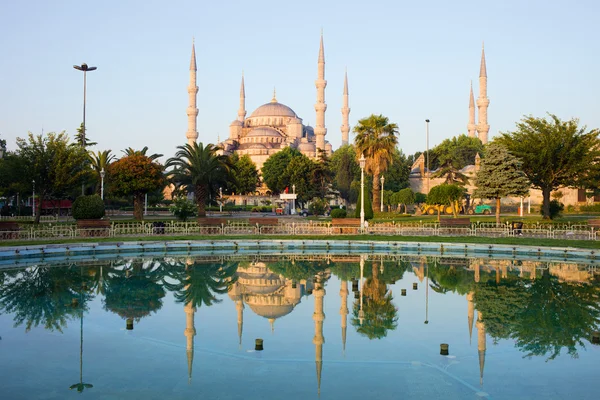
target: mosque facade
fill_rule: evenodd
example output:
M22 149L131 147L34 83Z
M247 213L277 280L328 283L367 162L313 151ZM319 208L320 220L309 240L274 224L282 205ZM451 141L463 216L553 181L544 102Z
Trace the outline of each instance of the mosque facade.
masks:
M259 171L270 156L288 147L295 149L304 155L312 159L318 158L321 151L330 156L332 152L332 146L326 139L327 130L325 122L325 114L327 107L325 100L325 89L327 85L325 78L325 61L323 39L321 35L317 67L316 94L315 110L316 114L316 122L314 127L304 124L302 118L297 115L293 109L277 100L275 91L272 100L260 106L247 117L245 85L243 75L241 83L239 106L237 117L229 126L229 137L217 144L222 149L222 154L229 154L248 155ZM188 120L188 130L186 136L188 143L193 144L198 138L196 123L198 112L196 105L196 98L198 91L196 83L196 68L195 49L193 45L190 66L190 83L188 87L189 105L187 110ZM349 126L348 88L346 75L344 83L342 138L343 143L348 144Z

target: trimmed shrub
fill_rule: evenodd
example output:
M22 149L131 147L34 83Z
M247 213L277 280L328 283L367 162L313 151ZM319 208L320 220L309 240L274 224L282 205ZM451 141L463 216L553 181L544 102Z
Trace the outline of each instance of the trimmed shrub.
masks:
M73 203L72 208L72 212L73 218L77 220L82 219L99 219L105 216L105 208L103 200L101 199L99 195L89 195L87 196L79 196Z
M196 216L197 212L197 208L195 204L191 201L184 197L179 197L174 200L173 204L169 209L173 214L177 218L182 221L187 221L188 218Z
M335 208L331 210L331 217L334 218L346 218L347 214L347 213L345 209Z
M555 219L553 218L559 217L564 209L564 204L560 202L557 200L551 200L549 206L550 210L550 219ZM540 214L543 215L543 208L544 207L540 208Z

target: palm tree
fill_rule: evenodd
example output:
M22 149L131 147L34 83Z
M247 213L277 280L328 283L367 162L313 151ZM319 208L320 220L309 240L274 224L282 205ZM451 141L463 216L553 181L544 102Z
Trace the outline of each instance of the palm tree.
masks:
M148 156L147 154L148 148L146 145L142 150L134 150L134 149L130 147L123 150L121 151L127 156L136 155L140 155L147 156L153 161L163 156L163 154L158 154L156 153Z
M234 166L231 161L230 157L218 154L218 151L222 149L209 143L205 146L201 143L195 143L177 147L178 150L174 157L167 160L166 167L171 167L174 169L168 173L171 181L174 184L177 191L182 190L187 193L194 193L195 201L198 208L198 216L202 217L206 216L205 205L207 200L212 194L216 194L220 186L224 186Z
M374 213L380 203L380 190L379 186L380 182L379 176L387 170L392 161L393 156L398 140L397 136L398 132L398 128L397 124L389 122L388 118L381 115L372 115L368 117L360 120L353 130L356 135L355 142L357 158L364 154L366 161L366 171L373 175L373 199L372 206Z
M108 170L108 166L116 159L115 155L111 153L111 150L106 150L102 151L97 151L97 153L91 152L88 153L88 157L92 167L97 177L97 181L100 182L101 180L101 171L104 170L106 174ZM94 192L100 195L100 186L96 184Z

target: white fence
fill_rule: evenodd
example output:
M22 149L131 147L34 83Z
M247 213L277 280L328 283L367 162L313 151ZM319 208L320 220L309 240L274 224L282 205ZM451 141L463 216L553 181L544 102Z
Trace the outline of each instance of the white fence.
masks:
M299 222L290 222L280 219L277 225L250 224L247 220L230 219L225 223L214 225L200 225L196 222L114 222L108 227L82 229L73 224L47 224L16 229L0 228L0 240L52 240L100 237L156 236L158 238L165 235L172 236L221 235L227 236L246 235L273 235L300 236L304 235L351 236L358 234L368 234L394 236L455 236L550 238L565 240L598 240L600 236L594 228L587 225L551 224L532 224L524 223L516 228L512 224L474 223L469 226L441 227L436 222L382 223L371 223L365 230L358 227L333 228L330 222L305 221Z

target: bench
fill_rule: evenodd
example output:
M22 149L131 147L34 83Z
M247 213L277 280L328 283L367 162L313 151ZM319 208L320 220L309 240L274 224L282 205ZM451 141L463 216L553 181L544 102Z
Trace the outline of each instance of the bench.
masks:
M269 217L261 218L252 217L250 218L249 219L249 224L253 225L257 224L260 226L264 225L268 226L272 226L280 224L277 218L267 218Z
M19 235L18 231L20 231L20 227L19 227L18 223L10 221L3 221L1 222L0 223L0 239L18 239Z
M332 218L332 233L336 233L343 234L345 233L354 234L358 233L361 226L361 220L358 218Z
M227 219L223 218L218 218L202 217L197 219L197 221L198 225L205 226L209 225L210 226L219 225L219 226L227 224Z
M82 237L98 237L109 236L111 225L110 220L106 219L85 219L83 220L77 220L77 227Z
M441 235L443 233L453 235L469 235L470 233L471 223L470 218L443 218L445 219L440 219L439 223L440 227L439 227L438 231Z
M227 219L223 218L203 217L198 217L197 221L199 228L199 233L204 234L222 234L222 227L226 226L228 223Z
M589 219L588 222L588 226L589 226L595 230L600 230L600 219Z

